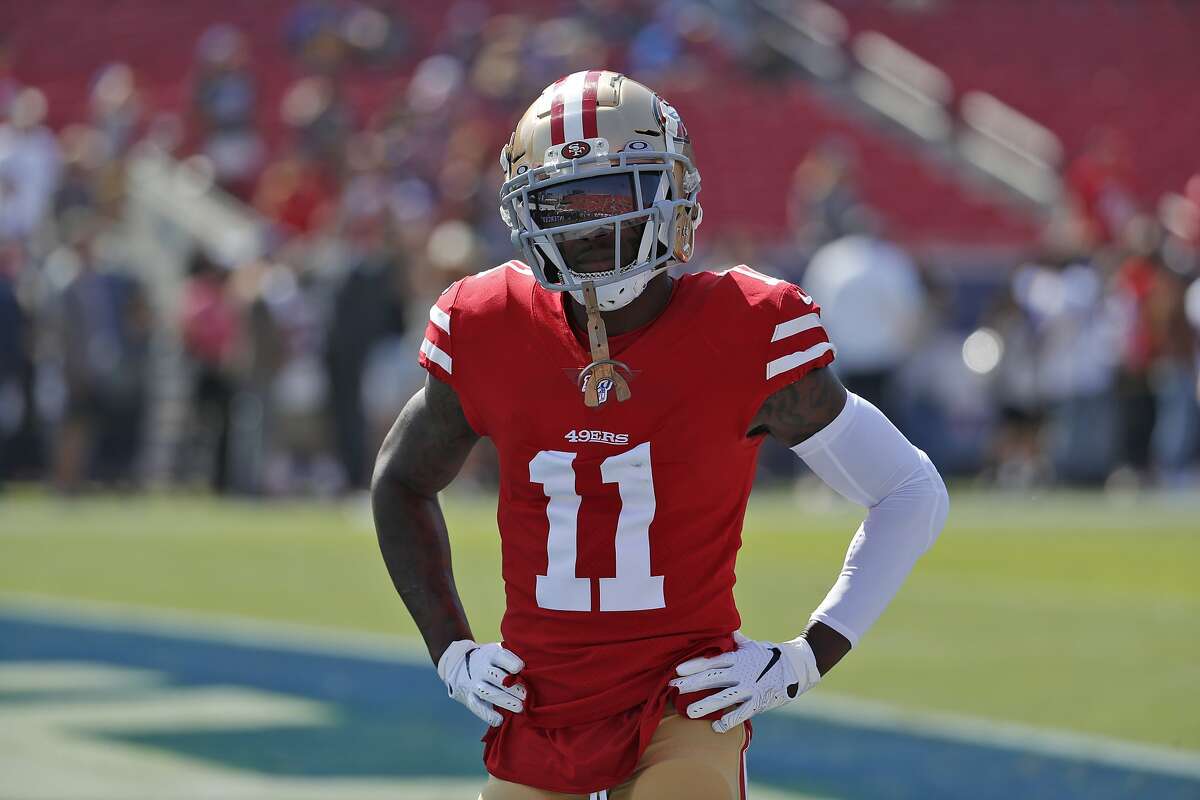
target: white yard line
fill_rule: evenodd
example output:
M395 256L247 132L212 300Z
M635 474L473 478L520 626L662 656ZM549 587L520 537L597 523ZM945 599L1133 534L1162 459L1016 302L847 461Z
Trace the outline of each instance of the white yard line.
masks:
M0 721L13 730L57 728L79 731L97 730L109 733L147 733L249 730L282 727L311 727L333 724L336 718L336 710L327 704L259 690L233 686L175 687L161 689L151 688L115 699L111 696L87 700L64 698L12 704L0 709Z
M26 695L56 695L67 693L119 690L133 687L142 688L162 680L166 677L156 671L117 667L106 664L76 661L65 663L48 663L44 661L0 661L0 692L18 693Z
M1200 780L1200 752L1127 741L1108 737L949 713L912 710L881 702L818 691L782 709L783 713L879 730L927 736L953 741L1006 748ZM30 595L0 595L0 612L45 622L82 623L97 627L329 654L347 654L368 658L428 665L428 656L420 642L411 638L266 621L241 617L222 617L95 601L69 600Z

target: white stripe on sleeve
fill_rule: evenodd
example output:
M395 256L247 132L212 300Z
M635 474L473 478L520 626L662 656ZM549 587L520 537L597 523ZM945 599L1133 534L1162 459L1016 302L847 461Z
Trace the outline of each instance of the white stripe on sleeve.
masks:
M775 327L771 342L777 341L820 326L820 319L817 313L813 312L781 323Z
M446 333L450 334L450 318L449 314L436 305L430 307L429 318L432 323Z
M421 346L420 351L423 354L430 360L442 367L446 372L452 374L452 360L449 354L445 352L432 343L429 339L424 339Z
M816 359L833 349L833 345L828 342L821 342L811 347L773 360L766 364L766 379L769 380L777 375Z

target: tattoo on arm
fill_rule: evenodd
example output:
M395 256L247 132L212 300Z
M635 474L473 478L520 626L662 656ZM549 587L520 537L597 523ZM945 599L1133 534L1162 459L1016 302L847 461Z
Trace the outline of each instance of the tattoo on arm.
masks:
M835 419L845 406L847 392L835 374L827 368L819 368L779 390L767 398L752 422L748 435L768 433L790 448L815 434Z
M450 642L473 637L454 583L448 533L436 494L454 479L478 437L466 419L456 394L450 386L430 376L425 387L410 399L387 436L377 459L370 493L380 550L394 585L421 632L435 664Z

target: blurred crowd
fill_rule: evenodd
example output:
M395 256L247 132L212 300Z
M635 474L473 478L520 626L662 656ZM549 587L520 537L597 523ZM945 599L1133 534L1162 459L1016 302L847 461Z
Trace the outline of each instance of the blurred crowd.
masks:
M508 234L498 215L500 137L516 111L560 75L602 62L662 82L696 74L715 41L716 18L699 3L600 0L559 16L493 12L485 3L462 0L440 11L446 20L436 41L420 41L405 14L431 12L384 2L298 2L280 30L291 76L276 108L265 107L264 70L247 34L230 24L212 25L196 38L184 110L154 108L141 93L136 65L113 63L91 76L87 118L54 132L46 124L48 97L13 77L14 52L0 39L0 433L0 478L44 478L67 494L93 486L135 487L149 480L208 484L218 491L277 494L344 492L364 488L378 443L421 376L413 360L427 307L451 281L512 257ZM234 262L200 243L161 298L162 275L133 257L126 228L131 167L148 153L169 155L237 201L262 225L264 256ZM161 383L173 375L173 353L183 362L184 388L175 394ZM156 462L149 454L164 446L170 453Z
M761 69L759 50L700 3L652 2L582 3L571 14L533 20L464 0L450 6L438 41L420 41L402 11L389 3L300 2L280 31L295 73L277 108L266 108L248 36L231 25L216 25L199 34L183 113L149 107L132 66L112 63L92 77L88 119L52 132L45 124L48 97L12 77L9 53L0 45L0 478L44 479L66 494L97 485L133 488L153 479L246 494L333 494L365 488L375 450L400 407L422 378L414 360L428 304L451 280L512 258L509 236L497 213L499 133L544 85L564 74L602 62L655 86L685 85L726 63L749 72ZM1066 175L1069 199L1048 227L1043 249L1025 263L992 264L984 277L967 280L913 260L856 192L856 155L844 142L824 142L798 166L788 212L792 238L768 244L735 234L701 239L697 269L744 263L799 281L822 303L846 384L887 410L945 469L1008 485L1121 482L1195 486L1200 308L1194 232L1200 228L1200 177L1192 181L1179 219L1165 224L1133 201L1119 147L1102 139ZM197 245L164 300L160 281L133 257L125 228L130 166L148 152L171 155L245 206L266 232L262 257L237 262ZM362 102L352 102L346 77L395 73L408 77ZM469 474L487 481L495 467L481 449ZM765 474L794 468L766 454ZM161 384L172 375L183 376L175 394ZM168 453L152 467L155 447Z
M1064 171L1062 199L1052 211L1035 252L991 266L985 276L960 274L950 279L931 264L920 264L889 240L885 225L857 194L854 175L860 166L845 142L831 141L813 150L797 169L790 212L796 236L792 252L812 253L805 266L791 272L782 258L776 270L800 282L822 305L845 384L881 407L947 471L978 474L989 483L1007 486L1069 485L1195 489L1200 483L1200 381L1200 172L1171 203L1150 209L1138 201L1128 145L1110 132L1098 130L1091 145Z

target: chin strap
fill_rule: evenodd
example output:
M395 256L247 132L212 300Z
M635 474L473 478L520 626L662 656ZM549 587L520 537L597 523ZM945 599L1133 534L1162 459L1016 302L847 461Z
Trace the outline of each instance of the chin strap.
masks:
M578 380L584 394L585 405L593 409L602 403L602 393L606 397L608 391L614 391L618 401L625 402L631 395L626 379L617 371L617 367L629 373L629 366L610 358L606 329L599 310L594 284L589 280L583 285L589 342L593 361L580 371Z

